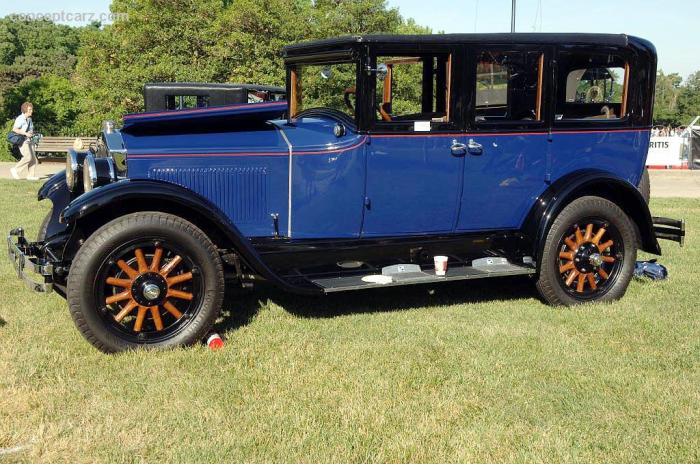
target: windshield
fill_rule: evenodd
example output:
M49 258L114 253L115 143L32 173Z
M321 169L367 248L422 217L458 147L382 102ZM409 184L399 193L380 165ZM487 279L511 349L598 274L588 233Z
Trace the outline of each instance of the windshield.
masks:
M292 101L291 112L294 116L304 110L315 108L328 108L342 112L354 118L355 114L355 96L356 66L354 62L345 63L317 65L299 65L291 68L291 93L290 97Z

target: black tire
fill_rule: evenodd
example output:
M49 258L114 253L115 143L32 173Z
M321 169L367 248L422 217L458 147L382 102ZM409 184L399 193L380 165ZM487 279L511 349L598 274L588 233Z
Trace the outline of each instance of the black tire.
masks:
M644 170L638 186L638 189L642 195L646 203L649 204L650 198L650 179L649 172L646 167Z
M68 278L67 299L73 320L80 332L89 342L102 351L111 353L138 348L169 348L194 344L205 336L219 314L225 290L223 268L216 247L198 227L176 216L158 212L142 212L123 216L104 225L89 237L81 247L73 260ZM155 292L147 293L145 285L155 282L153 286L164 285L157 299L148 300ZM118 298L123 288L129 299L107 304L108 298ZM177 299L171 292L189 295L189 299ZM186 277L190 277L171 284L174 278ZM125 274L123 263L132 269ZM138 304L128 312L126 306ZM127 261L126 255L134 256L134 260ZM180 305L173 311L165 307L174 308L174 303ZM109 284L110 279L121 284ZM150 256L147 250L152 243ZM165 269L174 264L169 272ZM183 286L176 290L174 285Z
M633 274L637 249L637 238L635 226L625 212L615 204L601 197L588 196L575 199L559 213L548 233L540 259L540 267L536 285L539 292L544 300L551 305L563 305L567 306L596 301L611 301L619 299L624 295ZM600 232L601 236L596 239L597 235L593 231ZM587 228L585 234L581 227Z
M47 231L48 225L52 217L53 210L51 208L47 214L42 221L40 225L37 237L37 241L41 242L45 240Z

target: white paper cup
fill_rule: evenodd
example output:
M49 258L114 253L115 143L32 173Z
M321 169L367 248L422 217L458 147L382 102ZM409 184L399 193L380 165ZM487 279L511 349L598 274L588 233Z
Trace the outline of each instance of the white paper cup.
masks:
M448 256L434 256L435 273L439 276L443 276L446 275L447 268L448 262Z

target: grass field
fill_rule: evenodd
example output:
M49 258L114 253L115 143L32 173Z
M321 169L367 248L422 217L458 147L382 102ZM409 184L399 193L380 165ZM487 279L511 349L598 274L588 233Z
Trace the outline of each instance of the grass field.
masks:
M236 301L228 301L219 329L227 338L226 348L214 353L203 346L167 352L136 352L110 356L97 352L75 331L64 301L58 295L43 296L31 293L15 277L6 258L0 264L0 462L321 462L344 463L364 462L427 463L466 462L700 462L700 327L698 294L700 251L700 200L654 200L654 213L687 219L689 234L685 249L663 241L670 278L665 282L633 281L625 298L615 304L556 309L540 303L529 278L380 290L321 298L302 298L264 289ZM35 202L38 183L0 181L0 233L22 223L33 236L48 205Z

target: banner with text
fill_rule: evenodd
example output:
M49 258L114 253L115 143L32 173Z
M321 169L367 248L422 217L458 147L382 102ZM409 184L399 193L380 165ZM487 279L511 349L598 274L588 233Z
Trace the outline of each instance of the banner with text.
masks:
M684 140L682 137L651 137L649 149L646 164L648 166L681 166L682 162L682 148Z

